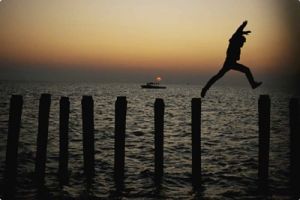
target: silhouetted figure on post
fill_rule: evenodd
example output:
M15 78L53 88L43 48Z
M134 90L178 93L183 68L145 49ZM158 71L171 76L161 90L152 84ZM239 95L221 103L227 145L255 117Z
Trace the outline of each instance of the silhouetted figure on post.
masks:
M243 35L247 35L252 32L250 31L245 31L243 30L247 24L247 21L244 21L230 39L229 41L229 45L226 54L226 58L223 66L221 70L214 76L210 79L202 90L201 95L201 97L204 97L209 88L219 79L227 72L232 69L232 70L236 70L246 74L246 76L253 89L254 89L261 85L263 83L261 82L257 82L255 81L251 72L249 68L237 62L240 58L241 49L246 41L246 39Z

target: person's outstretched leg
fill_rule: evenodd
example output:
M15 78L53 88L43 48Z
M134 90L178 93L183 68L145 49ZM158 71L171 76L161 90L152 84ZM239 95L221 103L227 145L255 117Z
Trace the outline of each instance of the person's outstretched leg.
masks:
M201 93L201 97L203 98L206 94L206 93L211 86L226 73L228 70L224 68L222 68L217 74L210 79L202 90Z
M234 70L240 71L241 72L245 74L249 82L253 89L254 89L261 85L263 83L261 82L257 82L255 81L251 72L249 68L239 63L237 63L233 65L232 68Z

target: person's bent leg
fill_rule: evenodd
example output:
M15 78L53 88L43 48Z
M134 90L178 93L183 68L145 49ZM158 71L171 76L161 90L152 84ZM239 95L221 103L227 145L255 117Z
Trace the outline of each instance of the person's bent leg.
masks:
M256 82L254 79L250 69L247 67L239 63L237 63L231 68L234 70L240 71L241 72L245 74L248 80L248 81L252 87L253 89L259 86L260 84L261 86L261 82Z
M229 70L227 70L223 68L220 71L210 79L202 90L201 95L201 97L204 97L209 88L219 79L223 76L224 76L224 74Z

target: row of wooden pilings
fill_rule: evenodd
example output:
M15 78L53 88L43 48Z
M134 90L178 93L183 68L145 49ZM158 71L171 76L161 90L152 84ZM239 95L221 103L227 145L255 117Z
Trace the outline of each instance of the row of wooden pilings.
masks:
M7 144L6 159L4 173L4 195L10 197L14 195L16 182L17 168L18 144L21 122L23 101L23 97L19 95L13 95L10 100L10 105ZM270 99L268 95L261 95L258 102L259 149L258 162L258 180L263 185L267 185L269 173L270 122ZM125 161L125 140L126 120L127 102L126 97L117 97L115 104L115 111L114 178L117 187L123 186ZM89 181L95 175L94 161L95 163L94 138L94 104L92 96L83 96L81 103L82 107L83 154L84 162L84 174ZM47 148L49 117L51 98L51 94L42 94L40 99L39 106L38 124L37 147L35 165L35 176L38 184L43 184L45 176L45 166L47 155ZM299 161L300 149L300 131L299 127L300 123L299 112L299 100L295 98L290 100L289 108L290 112L290 144L291 150L290 155L290 174L292 186L299 191L300 179L299 171L300 167ZM61 97L60 102L59 129L59 166L58 175L61 185L68 184L68 160L69 155L68 148L68 142L70 103L68 97ZM201 186L201 98L192 98L191 115L192 125L191 129L192 135L192 183L195 188ZM156 99L154 105L154 118L155 158L154 163L155 179L160 180L164 173L164 154L164 115L165 107L163 99Z

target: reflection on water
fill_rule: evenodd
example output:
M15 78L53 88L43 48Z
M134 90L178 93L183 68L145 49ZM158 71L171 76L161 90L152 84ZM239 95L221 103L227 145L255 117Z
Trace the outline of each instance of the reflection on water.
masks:
M48 155L46 167L46 194L54 198L61 197L76 198L92 196L102 198L124 197L129 198L167 198L190 199L201 197L215 199L237 198L244 199L255 199L261 197L257 192L256 178L257 174L258 137L257 116L257 102L259 94L270 94L272 102L270 167L270 197L281 199L289 198L288 181L289 134L288 127L288 95L279 90L259 89L254 91L249 88L238 87L234 88L215 86L202 102L202 159L203 187L201 191L193 191L191 184L191 98L200 96L201 86L183 85L169 85L167 90L141 90L138 84L59 83L0 82L0 182L2 178L5 158L9 99L12 94L24 94L24 104L21 133L20 134L17 197L21 199L33 199L37 197L37 190L32 181L35 158L37 130L38 101L41 93L52 93L48 147ZM114 129L114 103L117 96L127 96L128 106L127 116L125 174L125 188L121 193L117 193L113 183ZM92 95L95 103L95 143L96 175L93 183L88 188L83 175L83 164L81 118L81 95ZM57 172L58 168L58 151L59 147L58 134L59 100L60 96L69 96L71 105L70 117L69 150L70 155L69 160L70 181L68 185L61 188L58 182ZM156 186L153 179L154 163L153 105L155 98L163 98L165 102L165 148L164 155L165 175L160 187Z

